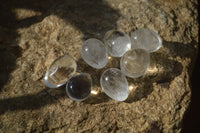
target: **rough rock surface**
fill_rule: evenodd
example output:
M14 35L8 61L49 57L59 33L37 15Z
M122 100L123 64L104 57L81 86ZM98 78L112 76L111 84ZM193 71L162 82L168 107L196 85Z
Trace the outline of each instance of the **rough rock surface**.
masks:
M89 0L63 0L57 1L49 0L45 1L35 0L23 1L25 0L10 1L2 0L3 4L0 5L1 18L0 27L0 128L0 132L97 132L133 132L137 133L142 132L156 133L154 132L172 133L181 131L181 124L190 103L191 92L190 79L198 48L198 33L197 10L198 4L197 0L104 0L95 1ZM130 34L130 32L143 27L151 29L158 33L163 38L163 46L158 52L151 54L151 65L147 73L144 77L136 79L128 79L131 92L126 102L116 102L105 95L100 87L99 81L101 74L106 68L113 67L119 68L119 58L110 58L108 64L105 69L97 70L90 67L81 59L80 52L84 40L93 37L102 39L106 31L113 29L117 29ZM75 58L78 64L78 72L87 72L91 74L93 79L93 89L99 93L93 96L84 102L74 102L67 97L64 87L53 89L46 88L43 79L46 70L53 60L57 57L64 54L67 54Z

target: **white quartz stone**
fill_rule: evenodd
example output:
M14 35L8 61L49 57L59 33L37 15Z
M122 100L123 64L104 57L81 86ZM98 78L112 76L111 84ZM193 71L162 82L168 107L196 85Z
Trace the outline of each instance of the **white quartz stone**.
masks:
M146 73L147 68L149 67L150 61L150 56L148 52L146 50L142 49L132 49L134 50L127 51L121 59L120 64L121 71L127 76L132 78L136 78L142 76Z
M125 76L119 69L115 68L110 68L103 72L103 74L101 76L100 83L103 90L107 95L113 99L118 101L122 101L126 100L129 94L129 91L128 84L127 80Z
M108 57L107 50L103 43L100 40L92 38L87 40L86 40L83 46L82 47L81 54L83 59L86 63L92 67L99 69L104 67L104 65L105 67L108 61Z
M47 87L52 88L56 88L61 86L65 84L69 78L75 74L77 67L77 65L74 59L71 57L67 55L63 55L65 56L62 56L56 59L51 65L47 71L44 78L45 79L45 83Z
M114 30L111 30L106 33L104 38L104 42L107 48L110 55L114 57L119 57L123 56L123 54L127 51L131 49L131 41L128 35L122 32Z
M78 101L82 101L86 99L90 96L91 92L92 82L91 76L87 73L82 73L78 75L76 75L74 76L67 81L66 87L66 91L69 97L73 100Z
M154 52L158 50L162 45L162 40L160 36L155 32L151 30L143 28L137 30L132 33L131 32L131 37L132 49L144 49L151 53L152 52Z

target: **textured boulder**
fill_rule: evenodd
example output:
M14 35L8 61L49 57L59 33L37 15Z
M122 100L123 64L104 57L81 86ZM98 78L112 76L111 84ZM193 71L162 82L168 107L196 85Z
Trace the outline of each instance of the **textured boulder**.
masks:
M198 14L197 10L198 4L197 0L135 0L101 0L97 1L85 0L62 0L58 2L51 0L44 2L32 0L28 1L19 0L17 1L4 1L0 9L2 16L0 24L0 57L1 61L0 68L0 132L107 132L147 132L151 133L160 132L169 133L176 132L180 132L182 128L182 121L190 103L191 91L190 80L198 49L198 25L197 18ZM140 78L134 79L128 78L130 93L128 99L124 102L117 102L111 99L104 94L100 86L99 80L102 73L105 69L112 67L119 68L119 58L111 58L105 68L98 70L92 68L85 63L81 58L81 47L84 40L93 37L102 40L106 31L113 29L117 29L129 34L139 28L148 28L158 33L163 38L163 47L158 51L151 54L151 64L145 76ZM97 93L84 102L76 102L69 99L66 94L65 87L54 89L50 89L45 87L43 78L46 70L54 59L62 54L68 54L76 59L78 66L78 72L86 72L92 75L93 83L93 88Z

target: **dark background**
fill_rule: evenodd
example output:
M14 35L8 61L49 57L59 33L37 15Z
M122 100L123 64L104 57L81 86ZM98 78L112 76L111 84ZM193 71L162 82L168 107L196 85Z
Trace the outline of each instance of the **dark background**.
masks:
M185 118L183 122L183 128L182 133L196 133L200 132L200 53L198 53L198 56L193 73L192 80L191 78L192 94L191 103L188 112L186 114Z
M183 122L183 129L181 133L199 133L200 131L200 52L198 52L198 56L196 62L193 72L191 80L192 92L192 94L191 103L188 111ZM198 22L200 26L200 8L198 5ZM198 33L199 37L198 44L200 47L200 29L198 29L199 31ZM198 3L199 5L199 0Z

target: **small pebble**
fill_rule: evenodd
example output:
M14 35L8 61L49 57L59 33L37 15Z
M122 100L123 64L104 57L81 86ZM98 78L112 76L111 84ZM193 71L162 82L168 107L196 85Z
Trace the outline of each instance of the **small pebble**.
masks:
M91 76L89 74L85 73L80 73L82 74L74 76L68 80L66 87L66 91L69 97L73 100L78 101L82 101L86 99L90 96L91 92L92 82Z
M110 68L103 72L103 73L101 77L100 82L102 88L105 93L106 94L113 99L117 101L122 101L126 100L129 94L129 91L128 84L127 80L125 76L119 69L115 68Z
M132 33L131 32L131 37L132 49L144 49L151 53L152 52L154 52L158 50L162 45L162 40L160 36L155 32L151 30L143 28L137 30Z
M149 68L150 60L150 56L148 52L146 50L142 49L135 49L133 50L127 51L121 59L120 64L121 71L127 76L132 78L136 78L142 76L146 73L148 66Z
M114 30L111 30L106 33L104 38L104 42L107 48L110 55L114 57L119 57L123 56L123 54L127 51L131 49L131 41L128 35L122 32Z
M106 66L106 65L108 61L108 57L107 50L103 43L100 40L92 38L87 40L86 40L83 46L82 47L81 54L83 59L86 63L92 67L97 68L95 69L100 69Z
M50 88L56 88L61 86L65 84L69 78L75 74L77 67L77 65L74 59L71 57L67 55L64 55L60 57L53 61L53 62L50 66L46 73L44 78L46 86Z

